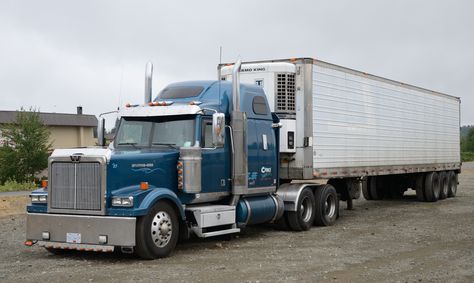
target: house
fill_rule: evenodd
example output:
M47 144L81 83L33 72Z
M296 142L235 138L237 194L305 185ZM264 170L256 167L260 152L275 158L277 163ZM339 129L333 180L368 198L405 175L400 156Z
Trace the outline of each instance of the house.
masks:
M39 112L39 117L50 130L50 141L52 144L52 149L95 146L97 142L96 135L96 129L98 121L94 115L87 115L82 113L82 107L78 106L76 114L60 113L51 113ZM0 111L0 125L14 123L16 120L17 111Z

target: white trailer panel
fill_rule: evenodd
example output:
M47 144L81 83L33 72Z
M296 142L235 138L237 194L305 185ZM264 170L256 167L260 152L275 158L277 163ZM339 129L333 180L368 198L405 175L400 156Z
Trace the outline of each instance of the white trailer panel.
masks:
M314 169L355 167L435 164L460 162L459 111L459 99L454 97L419 89L360 73L316 62L313 68L313 163Z

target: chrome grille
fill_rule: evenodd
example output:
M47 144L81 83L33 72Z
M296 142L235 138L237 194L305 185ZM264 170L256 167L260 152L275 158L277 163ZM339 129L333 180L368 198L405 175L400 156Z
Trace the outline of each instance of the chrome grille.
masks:
M87 210L101 210L101 185L100 162L85 162L81 163L63 162L54 162L51 164L50 187L50 193L51 208L56 209Z
M295 112L295 74L287 73L277 73L276 90L276 110L286 112Z

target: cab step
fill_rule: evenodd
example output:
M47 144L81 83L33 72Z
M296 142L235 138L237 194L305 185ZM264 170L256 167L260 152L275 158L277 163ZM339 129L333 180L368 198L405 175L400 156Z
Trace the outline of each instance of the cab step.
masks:
M195 220L195 224L191 226L191 230L199 237L204 238L240 232L240 229L236 225L236 207L227 205L197 205L186 207L186 211L191 212Z

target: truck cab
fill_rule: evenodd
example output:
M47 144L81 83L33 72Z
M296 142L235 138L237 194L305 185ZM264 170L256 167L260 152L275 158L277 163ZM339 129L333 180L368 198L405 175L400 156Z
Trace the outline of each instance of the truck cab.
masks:
M144 105L128 105L119 112L120 121L114 141L106 148L59 149L54 151L49 160L49 186L31 193L37 200L41 195L44 202L34 201L28 208L27 240L37 241L51 251L62 249L76 249L108 251L120 246L124 251L133 249L146 259L167 255L174 246L180 234L185 236L192 232L201 237L206 237L237 232L248 223L258 223L276 219L282 212L282 202L275 194L278 183L278 129L262 88L251 85L240 85L241 98L240 104L245 120L244 134L246 141L244 152L248 157L248 186L244 197L232 205L232 162L235 147L231 124L232 100L232 83L224 81L197 81L171 84L162 90L154 100ZM263 211L258 214L250 212L254 200L263 205Z

